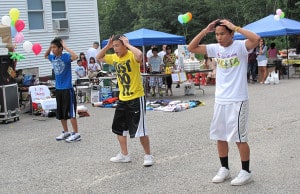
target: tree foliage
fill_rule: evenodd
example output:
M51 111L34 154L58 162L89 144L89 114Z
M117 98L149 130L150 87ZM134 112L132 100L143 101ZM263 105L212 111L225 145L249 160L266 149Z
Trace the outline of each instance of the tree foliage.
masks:
M291 19L300 20L300 0L238 0L234 1L230 0L167 0L163 1L159 0L145 0L141 1L135 0L98 0L99 20L101 40L109 38L113 34L121 34L142 28L146 28L179 35L185 35L188 43L200 30L206 27L208 23L218 18L227 18L237 25L243 26L262 18L271 14L276 14L276 9L280 8L285 12L285 16ZM183 25L179 23L177 19L179 14L184 14L187 12L191 12L194 18L188 23ZM213 36L208 36L205 41L211 42L215 41ZM283 37L278 37L277 42L281 42ZM295 36L289 39L294 40ZM271 39L276 41L276 37Z

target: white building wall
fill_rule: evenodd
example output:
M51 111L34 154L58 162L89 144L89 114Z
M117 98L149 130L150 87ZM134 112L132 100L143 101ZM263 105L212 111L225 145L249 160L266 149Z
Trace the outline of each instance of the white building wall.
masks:
M29 31L27 9L27 0L10 0L8 1L0 0L0 17L7 15L9 16L9 12L11 8L17 8L20 12L19 19L22 19L25 23L25 27L22 31L24 37L24 41L29 41L32 43L38 43L42 46L42 50L40 54L35 56L34 52L26 53L23 48L23 42L17 44L16 52L24 55L26 58L17 63L16 69L39 68L39 76L51 75L52 66L44 57L44 53L49 47L51 41L54 37L62 35L69 35L65 40L65 42L69 48L73 50L79 55L80 51L86 53L87 49L91 47L94 41L100 41L98 15L97 0L66 0L67 17L69 21L69 33L58 33L58 31L53 28L51 6L51 0L43 0L44 10L45 30ZM74 69L76 66L75 60L72 64ZM76 78L73 72L73 80Z

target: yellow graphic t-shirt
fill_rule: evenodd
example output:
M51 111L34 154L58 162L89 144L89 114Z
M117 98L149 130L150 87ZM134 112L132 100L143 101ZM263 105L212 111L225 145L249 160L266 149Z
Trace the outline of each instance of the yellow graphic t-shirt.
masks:
M144 96L144 92L140 71L140 63L136 61L133 53L129 50L128 50L127 54L121 58L119 57L115 54L106 54L104 58L107 64L113 65L115 66L118 83L119 89L120 90L119 99L123 101L127 101Z
M168 56L169 55L164 55L163 61L165 65L165 74L172 74L172 68L175 68L176 56L174 53L172 53Z

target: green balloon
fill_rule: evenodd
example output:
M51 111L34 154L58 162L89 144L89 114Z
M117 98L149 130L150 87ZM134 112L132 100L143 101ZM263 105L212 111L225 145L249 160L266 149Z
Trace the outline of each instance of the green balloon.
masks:
M183 23L188 23L189 19L189 18L188 14L184 14L182 17L183 21Z
M15 27L15 23L16 21L15 20L11 20L11 26Z

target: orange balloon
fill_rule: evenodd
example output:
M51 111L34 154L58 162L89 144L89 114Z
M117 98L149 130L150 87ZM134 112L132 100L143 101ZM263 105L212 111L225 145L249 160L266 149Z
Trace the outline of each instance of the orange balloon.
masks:
M185 13L188 15L188 22L192 20L192 13L190 12Z

